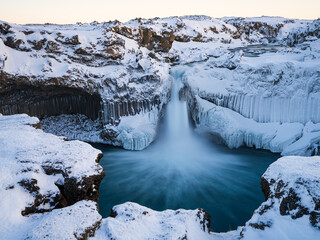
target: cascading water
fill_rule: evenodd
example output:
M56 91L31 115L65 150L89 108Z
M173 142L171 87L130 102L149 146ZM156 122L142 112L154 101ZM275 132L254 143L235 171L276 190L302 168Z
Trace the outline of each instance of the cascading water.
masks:
M179 100L179 91L183 85L181 79L184 72L183 68L176 68L171 73L174 79L171 98L167 106L164 122L160 128L158 140L149 147L143 151L133 152L97 144L93 145L104 152L104 156L100 163L106 170L106 175L100 186L100 198L99 202L101 214L105 217L109 215L112 206L128 201L136 202L156 210L173 209L183 208L188 209L203 208L207 210L214 220L213 231L227 231L245 223L250 217L255 209L260 205L264 198L260 188L260 178L268 165L278 158L278 155L267 152L245 149L231 150L223 146L215 145L203 137L197 135L192 129L188 116L187 103Z
M165 117L165 123L162 129L163 133L160 137L160 141L164 146L164 151L170 151L170 155L174 154L174 157L177 158L183 157L183 154L187 148L193 140L189 120L187 108L187 102L179 100L179 91L183 85L181 81L182 72L176 71L171 73L175 80L172 85L171 98L170 102L168 104Z

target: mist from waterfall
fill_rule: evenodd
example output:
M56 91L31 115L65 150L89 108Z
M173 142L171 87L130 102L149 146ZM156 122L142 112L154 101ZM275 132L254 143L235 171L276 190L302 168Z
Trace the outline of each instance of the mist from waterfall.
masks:
M155 210L174 209L190 209L205 208L213 218L213 231L227 231L245 223L250 217L255 209L260 205L264 198L260 188L260 178L268 165L277 159L278 155L267 152L248 149L231 150L221 145L216 145L193 131L188 115L187 102L179 100L179 91L183 85L181 78L184 72L182 67L172 69L171 75L174 79L172 89L171 99L167 106L164 120L160 127L158 139L149 147L142 151L128 151L98 144L93 145L103 151L104 156L100 163L106 169L106 176L103 180L100 187L100 212L104 217L109 215L112 206L128 201L136 202Z

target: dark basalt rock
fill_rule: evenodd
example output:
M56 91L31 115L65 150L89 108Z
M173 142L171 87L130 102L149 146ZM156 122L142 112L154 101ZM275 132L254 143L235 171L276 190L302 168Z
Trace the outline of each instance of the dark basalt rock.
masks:
M165 31L161 33L161 35L156 34L158 33L153 32L151 28L140 27L139 30L140 40L139 38L139 43L143 46L150 50L154 50L156 52L167 52L171 49L173 41L175 40L175 36L173 31L169 32L170 31Z
M112 208L109 216L113 218L114 218L119 214Z
M97 94L90 94L82 90L72 88L56 86L48 86L36 87L28 85L23 85L24 78L20 78L21 85L12 85L7 82L3 83L9 85L0 90L1 93L0 98L0 113L6 115L22 113L26 113L31 116L36 116L40 118L47 116L51 116L63 114L75 114L80 113L85 115L94 120L98 118L101 110L101 97Z
M319 229L320 231L320 213L318 212L313 211L313 212L310 213L310 222L312 225L313 226Z
M260 183L262 191L265 197L265 201L266 200L270 197L271 192L269 183L265 178L261 177L261 179Z
M41 40L33 42L30 42L34 45L33 49L37 50L41 50L45 45L47 41L47 39L41 39Z
M13 33L14 32L10 31L11 26L9 24L5 23L1 23L0 26L0 33L5 35L9 33Z
M37 184L37 180L35 179L24 179L17 183L25 189L35 197L33 204L30 205L25 207L25 209L20 213L24 216L35 213L41 213L51 211L51 209L44 209L40 207L42 204L46 204L49 203L51 207L53 207L57 205L62 199L62 195L60 194L56 195L55 193L47 195L43 195L39 193L40 188Z
M59 44L53 41L48 41L46 46L45 49L47 52L48 53L60 53L60 48Z
M14 39L14 37L10 36L9 37L8 36L4 42L5 45L11 48L18 50L22 50L24 49L20 48L20 45L24 42L20 39Z
M265 230L266 227L268 227L268 228L272 226L272 224L270 223L264 224L266 223L250 223L249 225L254 228L256 229Z
M56 35L58 35L56 39L56 41L57 41L63 44L72 45L76 45L80 44L79 37L78 35L75 35L69 38L67 36L66 38L59 33Z
M59 188L63 197L63 201L60 201L60 203L59 207L65 207L73 204L81 200L92 200L97 202L99 197L99 187L100 183L105 175L105 174L104 170L100 175L95 175L88 177L83 178L79 181L78 179L74 178L65 178L64 183L63 185L57 185Z
M261 187L266 201L271 198L273 200L269 203L264 203L259 209L259 214L262 215L272 208L275 203L273 198L280 200L279 211L280 215L284 216L289 215L293 219L301 218L306 215L310 217L309 218L311 225L315 227L320 229L320 212L319 214L320 206L320 199L313 197L313 200L315 205L314 209L309 209L303 205L299 196L295 191L295 189L291 188L288 189L288 184L284 183L281 179L277 181L273 179L265 179L263 176L261 179ZM269 225L265 223L249 223L250 226L259 229L264 230L264 226L265 227ZM296 184L303 186L307 186L309 184L300 179L296 180Z
M283 198L280 204L280 214L283 215L291 215L291 218L294 219L299 218L305 215L308 215L309 213L308 209L303 206L302 207L301 200L291 187L287 196ZM292 215L291 211L295 212Z
M205 231L210 229L211 221L211 217L207 211L203 209L198 209L197 217L200 219L200 223L202 226L202 230Z
M38 192L39 188L40 189L37 185L37 180L35 179L24 179L17 183L24 188L30 193Z

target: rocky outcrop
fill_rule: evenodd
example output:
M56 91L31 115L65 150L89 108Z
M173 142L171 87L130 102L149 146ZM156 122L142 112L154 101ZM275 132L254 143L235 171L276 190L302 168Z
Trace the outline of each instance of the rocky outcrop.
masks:
M291 157L284 157L278 160L270 166L261 178L261 182L262 190L265 196L266 200L255 212L252 218L246 224L242 232L243 239L251 239L260 236L285 236L289 237L294 236L298 238L313 239L320 235L320 222L319 203L320 199L319 190L319 179L320 157L311 157L307 158L301 157ZM298 229L304 229L303 233Z
M241 38L250 41L254 40L252 39L252 35L256 35L258 34L263 38L268 39L269 43L270 42L274 41L277 37L281 28L287 23L290 23L290 20L283 19L279 18L278 23L272 24L263 21L259 21L259 18L253 19L247 18L249 19L243 18L232 18L230 19L225 19L226 23L230 24L236 28L237 30L232 33L232 37L235 39Z
M88 144L77 141L66 141L62 138L49 134L43 132L39 127L39 119L22 114L18 115L6 116L0 115L0 144L1 142L0 155L1 162L0 171L1 180L0 191L0 204L2 207L11 206L9 210L2 209L1 220L2 224L0 232L3 237L14 233L2 233L8 226L18 229L28 218L31 224L35 223L41 218L47 219L49 222L43 224L41 228L51 228L54 223L49 221L54 216L67 214L68 211L77 207L73 206L63 211L64 207L70 206L80 201L85 200L97 201L99 196L99 186L101 181L105 174L104 170L98 163L103 154L100 151L95 149ZM95 204L88 202L78 203L78 207L83 208L88 205L88 209L83 211L91 214L96 219L92 222L88 221L84 226L76 225L69 226L73 229L78 226L83 230L75 232L77 239L85 239L89 232L93 232L98 227L102 217L97 213L97 208ZM46 215L41 215L35 216L34 213L43 213L46 212L51 212ZM50 232L49 237L59 233ZM57 212L58 208L63 208ZM71 219L76 216L70 216ZM74 231L68 234L74 234Z
M70 239L85 240L89 238L89 237L93 237L95 232L99 227L101 223L102 219L98 212L97 203L90 201L81 201L73 205L62 209L53 210L52 212L41 214L35 214L29 217L29 221L34 224L30 231L26 235L26 239L42 239L46 238L53 239Z
M307 41L314 41L320 38L320 20L318 19L314 21L306 28L302 29L299 31L290 32L287 37L286 39L286 43L290 46L292 47L297 46L297 45Z
M175 211L171 210L166 210L162 212L158 212L131 202L130 202L113 207L110 217L104 219L100 229L96 233L95 237L92 239L110 239L108 238L117 239L207 239L211 236L209 234L210 218L207 212L202 209L190 210L186 210L180 209Z

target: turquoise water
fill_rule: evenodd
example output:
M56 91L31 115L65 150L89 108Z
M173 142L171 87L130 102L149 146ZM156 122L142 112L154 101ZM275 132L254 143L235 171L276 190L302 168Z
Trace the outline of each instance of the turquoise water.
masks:
M271 163L278 158L278 155L263 151L258 151L247 149L230 150L223 146L214 145L211 159L200 155L192 160L188 159L184 162L179 160L171 159L171 161L159 151L158 156L150 156L147 152L151 153L155 144L146 150L139 152L128 151L94 143L94 147L102 150L104 155L100 163L106 171L106 175L100 186L100 197L99 201L100 213L105 217L109 216L111 208L115 205L130 201L135 202L155 210L176 209L182 208L187 209L203 208L208 211L213 221L211 225L212 230L220 232L230 230L244 224L250 218L254 211L264 200L260 185L260 177Z
M159 135L154 143L143 151L128 151L104 145L94 144L93 146L103 151L104 155L100 163L106 171L106 175L100 186L100 198L99 202L100 212L104 218L109 216L111 208L115 205L130 201L135 202L155 210L176 209L182 208L187 209L203 208L208 211L212 218L213 224L211 224L212 230L219 232L228 231L244 224L252 216L253 212L264 200L260 185L260 178L270 164L280 156L264 151L259 151L251 149L243 149L231 150L221 145L214 144L205 138L195 133L190 124L186 102L179 100L179 91L182 86L181 79L184 70L171 71L171 74L175 80L172 88L171 99L167 106L164 120L159 130Z

